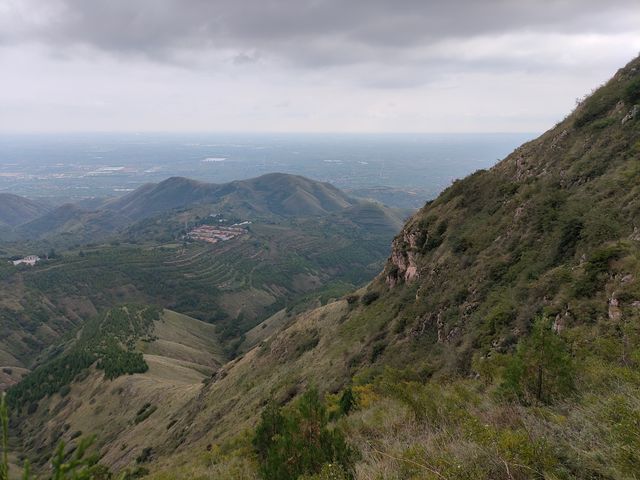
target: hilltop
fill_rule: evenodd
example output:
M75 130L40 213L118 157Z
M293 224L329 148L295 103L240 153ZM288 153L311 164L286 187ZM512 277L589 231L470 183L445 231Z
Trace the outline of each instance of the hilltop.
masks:
M338 211L353 205L357 202L330 184L314 181L300 176L278 173L271 173L250 180L236 181L226 184L215 184L200 182L180 177L173 177L157 184L147 184L124 196L107 203L105 209L117 212L134 220L138 220L170 210L203 204L212 204L241 210L244 214L255 213L288 216L322 215Z
M0 211L0 240L9 246L18 245L44 250L51 248L61 249L89 244L127 240L129 236L137 237L151 225L157 225L155 237L148 239L148 230L143 236L149 240L166 240L168 235L175 240L178 223L195 222L202 216L219 213L238 219L262 219L268 222L335 215L350 215L349 211L358 212L362 208L379 211L379 215L388 218L394 226L411 210L391 209L373 201L356 199L329 184L290 174L274 173L251 179L221 184L206 183L180 177L172 177L156 184L146 184L121 197L91 205L65 204L52 209L42 207L24 198L6 194L9 200Z

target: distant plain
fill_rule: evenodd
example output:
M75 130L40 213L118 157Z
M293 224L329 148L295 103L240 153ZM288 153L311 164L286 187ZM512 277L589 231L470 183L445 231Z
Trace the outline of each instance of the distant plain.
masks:
M490 167L523 142L532 138L534 134L398 134L391 135L281 134L103 134L0 135L0 192L11 193L60 204L67 202L88 202L97 197L101 198L119 196L149 182L158 182L172 176L182 176L204 181L220 183L249 178L271 172L293 173L328 182L354 195L372 198L392 206L417 209L427 200L433 198L456 178L461 178L478 169Z

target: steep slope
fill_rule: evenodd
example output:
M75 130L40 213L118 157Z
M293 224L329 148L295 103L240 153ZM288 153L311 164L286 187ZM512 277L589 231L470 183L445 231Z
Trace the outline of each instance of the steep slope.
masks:
M31 221L41 215L49 209L45 206L23 197L6 193L0 193L0 225L4 225L12 227Z
M310 180L303 177L285 174L273 173L249 180L232 182L227 184L209 184L178 177L170 178L156 185L152 184L146 185L123 197L112 201L105 205L106 209L125 215L132 219L139 220L170 210L202 204L218 205L222 207L231 207L238 213L266 213L274 215L293 216L319 215L337 211L350 206L355 202L345 194L331 185Z
M637 373L640 345L640 236L637 223L640 212L640 59L635 59L548 133L520 148L489 171L481 171L454 184L412 218L393 242L393 252L383 272L366 290L284 322L287 326L217 373L171 427L169 439L156 444L157 451L170 456L163 466L190 464L169 470L178 478L222 470L187 460L188 452L214 442L226 446L242 426L251 431L261 405L270 397L284 403L312 384L328 392L339 391L351 381L359 387L361 413L348 417L344 426L363 455L356 468L359 479L385 472L403 478L632 478L637 461L639 379ZM212 461L238 462L240 457L217 456ZM385 376L383 367L397 369Z
M106 462L120 466L133 463L150 439L164 434L171 417L199 392L203 380L218 368L224 357L213 326L181 314L166 310L159 313L155 309L140 306L130 305L107 311L84 328L75 342L87 351L100 352L101 360L79 370L74 350L74 340L68 343L64 352L44 362L33 372L39 379L37 387L18 392L24 400L14 401L17 391L12 391L9 397L13 404L32 403L34 409L27 422L21 424L21 433L30 450L48 450L60 439L73 440L83 432L101 431L99 442ZM40 399L33 396L43 387L51 376L48 372L58 368L60 362L67 362L66 369L76 369L74 382L58 382L41 409L35 409ZM126 374L126 365L133 365L121 353L116 355L102 345L109 343L112 335L118 335L118 344L128 345L129 351L141 352L147 367L145 371ZM112 373L114 367L125 369ZM147 320L147 312L153 312Z

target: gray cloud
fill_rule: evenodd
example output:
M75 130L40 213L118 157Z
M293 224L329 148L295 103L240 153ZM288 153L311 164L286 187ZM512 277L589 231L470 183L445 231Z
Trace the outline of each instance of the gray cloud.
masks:
M262 56L308 68L369 62L392 63L419 54L416 49L425 48L447 39L463 39L486 35L499 35L517 31L531 31L551 33L608 33L635 30L640 12L637 0L481 0L348 0L120 0L98 1L74 0L24 0L31 10L12 19L14 38L5 32L4 41L40 41L52 45L85 45L116 54L133 54L168 60L177 59L183 51L238 50L236 58L243 59L247 51L253 52L252 59Z
M575 99L606 79L640 49L640 8L635 0L127 0L0 0L0 131L99 130L142 130L411 131L539 131L559 120L572 107Z

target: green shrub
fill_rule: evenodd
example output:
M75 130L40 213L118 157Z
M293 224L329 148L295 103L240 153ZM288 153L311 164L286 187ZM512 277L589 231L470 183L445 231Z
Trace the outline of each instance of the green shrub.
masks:
M349 480L349 476L348 474L341 465L331 463L324 465L319 473L314 475L301 477L300 476L300 480Z
M347 443L341 431L336 428L329 428L327 411L316 389L310 389L289 408L284 409L271 402L262 414L261 421L257 427L253 439L253 445L259 460L259 474L265 480L295 480L304 475L320 474L326 464L335 464L340 466L346 474L346 478L352 478L354 453Z
M351 387L347 387L343 392L340 398L339 403L339 407L341 415L348 415L353 408L357 404Z
M384 352L387 346L386 342L382 340L380 340L373 344L370 357L370 360L372 363L376 361Z
M575 368L567 346L563 339L552 331L550 319L541 317L535 321L531 335L520 342L516 353L506 367L501 387L501 391L508 397L517 399L525 404L531 403L535 398L538 402L551 403L557 399L565 397L573 391L574 385Z
M138 424L145 420L157 410L157 406L146 403L137 413L133 423Z
M626 103L631 104L635 103L640 102L640 76L631 81L627 86L624 91L623 98Z
M365 306L369 305L375 301L380 297L379 293L374 291L369 291L363 295L361 300L362 302Z
M346 299L349 305L356 305L360 298L358 295L354 294L346 296Z
M601 248L595 251L591 256L585 266L583 277L575 284L575 294L579 297L587 297L593 295L602 285L606 279L607 274L609 267L611 261L620 257L623 253L622 248L615 246Z
M575 127L579 128L584 126L605 115L615 105L619 98L614 91L610 91L605 87L596 92L584 101L576 118L574 123Z
M461 237L454 237L451 241L451 248L453 253L460 254L465 252L472 247L471 243L467 238Z
M562 226L560 239L556 248L555 263L561 263L566 262L572 258L575 254L577 244L580 239L581 233L584 227L582 220L578 218L573 218Z
M153 450L152 447L145 447L140 454L136 459L136 463L140 464L149 462L152 458L153 454Z
M606 118L602 118L593 122L591 126L593 129L600 130L604 129L608 127L617 123L615 118L611 118L607 117Z

